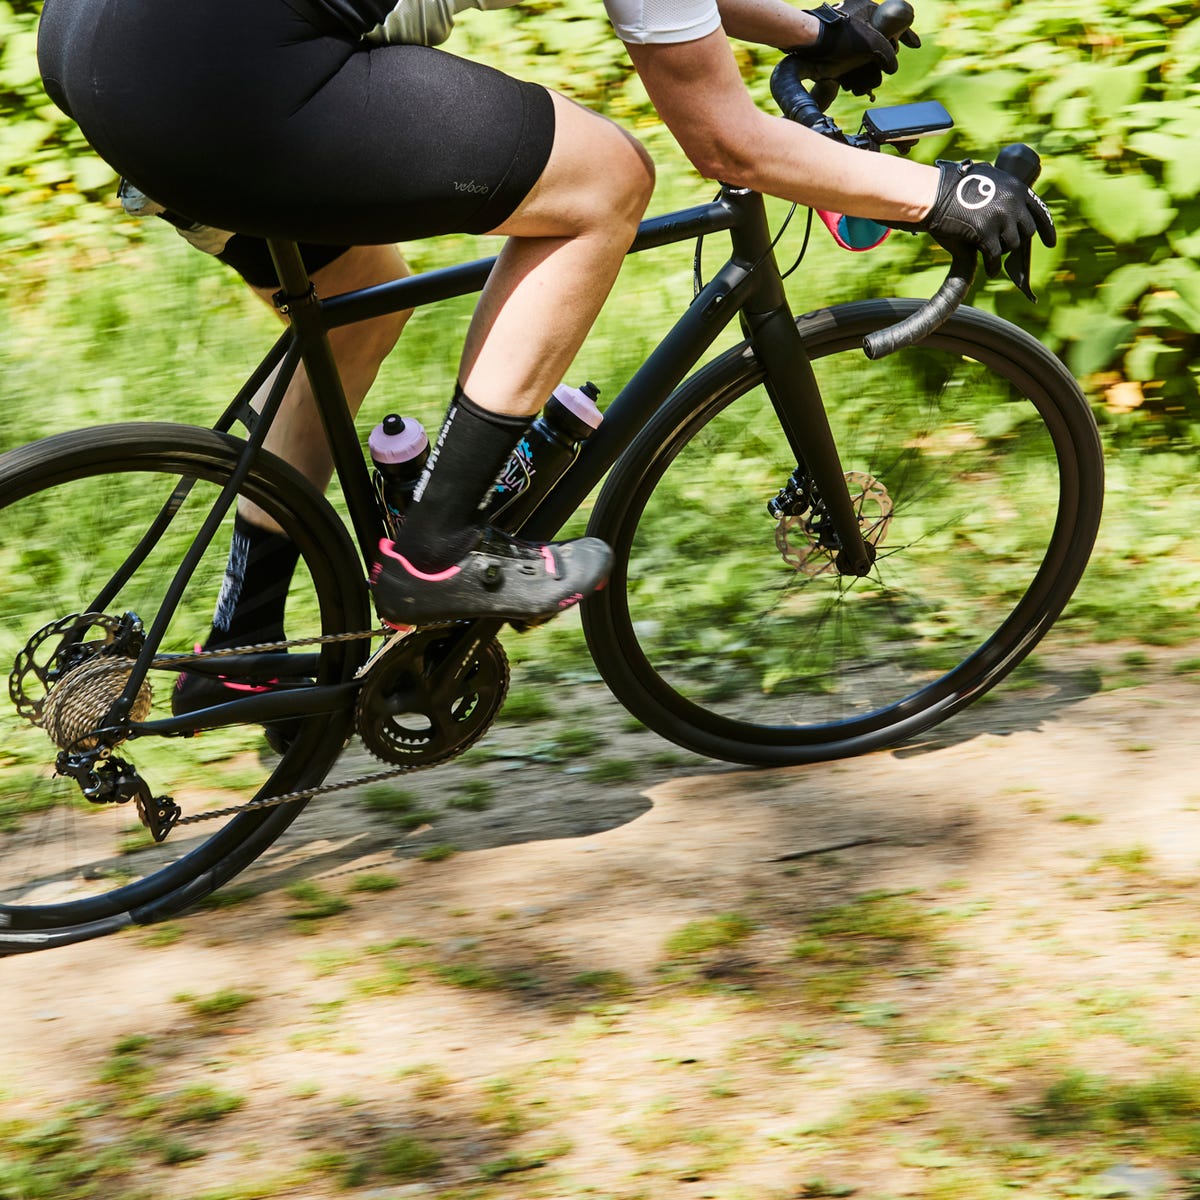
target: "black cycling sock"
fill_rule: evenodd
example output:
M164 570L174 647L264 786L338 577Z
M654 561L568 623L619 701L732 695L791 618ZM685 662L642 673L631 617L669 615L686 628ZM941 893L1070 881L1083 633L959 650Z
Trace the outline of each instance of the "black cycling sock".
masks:
M284 614L288 590L300 553L290 538L249 523L240 513L235 516L233 533L224 580L214 615L212 629L204 647L210 649L242 644L249 645L282 640L284 635Z
M532 418L496 414L478 406L457 389L396 542L397 548L421 571L445 567L461 558L475 541L480 523L479 507Z

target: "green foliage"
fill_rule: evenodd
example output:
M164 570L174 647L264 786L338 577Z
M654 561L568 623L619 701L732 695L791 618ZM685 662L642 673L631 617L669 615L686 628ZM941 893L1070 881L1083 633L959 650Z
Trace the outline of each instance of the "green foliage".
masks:
M1153 445L1193 445L1200 436L1200 161L1193 150L1200 113L1200 22L1193 4L1080 0L1024 4L978 2L919 6L922 24L932 34L921 52L916 94L941 100L957 120L952 137L937 144L938 156L992 158L1005 142L1026 141L1041 151L1044 167L1038 190L1053 208L1058 230L1058 247L1034 250L1034 286L1045 302L1033 311L1004 280L990 295L997 310L1034 332L1060 354L1093 395L1117 433Z
M1112 0L1011 3L922 0L917 13L925 48L902 55L905 66L880 95L881 104L929 96L943 101L956 118L956 131L917 153L991 158L1003 143L1025 139L1038 147L1046 161L1040 189L1056 212L1060 245L1035 252L1035 285L1048 301L1034 311L1004 280L988 288L981 301L1039 333L1082 377L1119 435L1156 445L1194 445L1200 425L1200 163L1191 146L1200 112L1200 16L1181 0L1119 4ZM112 252L144 234L147 226L121 218L113 197L114 174L90 151L72 122L47 99L38 78L35 52L38 0L0 0L0 250L7 254L48 248ZM688 171L664 133L601 7L588 0L528 0L517 9L462 15L448 49L552 86L636 130L671 175ZM837 279L825 285L836 299L846 282L871 278L876 289L927 290L935 275L927 238L896 239L878 255L835 258ZM769 109L767 79L774 52L738 44L735 51L755 98ZM848 125L854 121L853 101L841 100L836 111Z
M754 924L750 919L736 912L727 912L710 919L690 922L675 932L667 940L665 948L668 958L687 958L716 949L722 949L738 944L753 932Z
M112 240L112 213L99 220L96 200L112 200L115 173L90 150L74 123L50 101L42 87L36 62L36 28L41 5L30 0L0 0L0 252L5 254L51 243L93 247Z
M1185 1070L1170 1070L1139 1081L1116 1081L1076 1071L1066 1074L1047 1087L1039 1105L1025 1112L1035 1132L1042 1136L1060 1136L1086 1132L1138 1128L1154 1131L1155 1141L1192 1152L1196 1146L1200 1116L1200 1078Z

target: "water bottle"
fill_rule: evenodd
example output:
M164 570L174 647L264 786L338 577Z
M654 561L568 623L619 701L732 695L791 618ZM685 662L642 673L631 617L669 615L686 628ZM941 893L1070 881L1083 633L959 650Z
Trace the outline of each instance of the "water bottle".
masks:
M371 432L368 441L369 452L374 465L373 482L389 535L394 539L403 520L414 490L422 474L429 455L429 440L422 425L413 418L404 418L395 413L387 415Z
M593 383L588 382L578 389L562 383L556 388L542 413L522 438L492 489L481 504L481 512L486 520L510 530L519 526L578 456L581 445L601 423L603 415L595 403L600 391Z

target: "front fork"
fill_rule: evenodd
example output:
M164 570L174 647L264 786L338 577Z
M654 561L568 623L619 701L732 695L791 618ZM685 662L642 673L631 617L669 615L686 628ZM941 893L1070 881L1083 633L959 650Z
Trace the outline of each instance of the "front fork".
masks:
M765 387L798 466L791 483L799 484L814 512L826 548L832 551L836 569L843 575L866 576L874 560L874 546L864 539L858 513L853 503L811 362L788 306L781 296L779 304L766 312L744 312L741 322L765 374Z

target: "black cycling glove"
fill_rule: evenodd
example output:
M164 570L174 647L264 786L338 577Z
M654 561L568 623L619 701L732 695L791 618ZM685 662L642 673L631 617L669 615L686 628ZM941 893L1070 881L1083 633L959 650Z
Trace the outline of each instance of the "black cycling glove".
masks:
M1035 232L1048 248L1056 243L1055 225L1047 206L1023 183L1010 174L987 163L978 163L968 159L961 162L938 161L940 179L936 200L926 217L917 222L883 222L897 229L927 232L956 258L980 252L988 277L998 275L1004 255L1009 256L1005 265L1009 277L1030 300L1035 299L1030 286L1030 267L1032 240Z
M836 8L827 3L814 10L805 10L821 24L817 40L813 45L793 47L788 52L805 65L805 78L835 80L854 95L868 95L879 86L884 74L895 74L898 65L896 43L873 27L872 17L878 5L871 0L846 0ZM909 29L900 35L899 41L912 48L920 47L920 38Z

